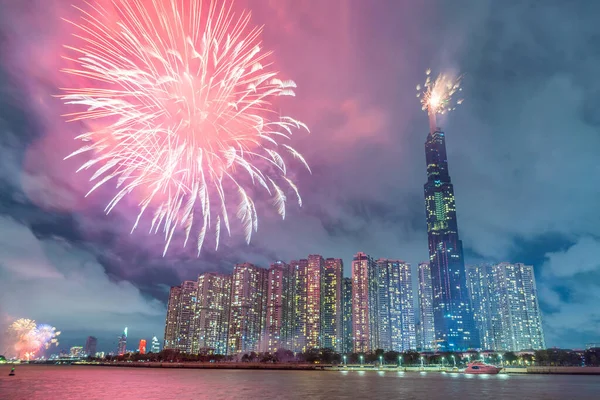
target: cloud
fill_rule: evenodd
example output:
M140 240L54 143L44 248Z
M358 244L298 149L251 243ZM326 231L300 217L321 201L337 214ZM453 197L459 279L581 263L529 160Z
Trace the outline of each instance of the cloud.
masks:
M552 346L563 346L581 348L585 342L597 340L597 333L600 329L600 314L597 305L600 301L600 264L595 256L600 250L600 241L591 237L581 237L577 242L563 251L547 253L545 262L542 267L538 284L540 299L549 311L544 317L544 324L546 328L546 336L548 344Z
M546 256L549 260L543 266L545 273L551 274L556 277L571 277L581 273L591 272L600 270L600 262L597 257L590 257L594 254L600 254L600 241L590 237L583 237L575 244L563 252L548 253Z
M8 217L0 217L0 253L2 257L0 264L0 302L3 306L3 311L12 316L29 318L56 326L61 330L87 331L91 335L111 333L116 334L127 324L136 330L150 334L162 332L165 312L165 307L160 301L143 296L139 289L127 281L118 281L110 279L94 256L77 244L68 242L58 237L37 238L29 228Z

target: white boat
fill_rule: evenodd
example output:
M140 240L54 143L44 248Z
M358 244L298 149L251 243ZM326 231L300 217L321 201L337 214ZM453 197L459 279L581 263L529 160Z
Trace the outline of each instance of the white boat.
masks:
M498 374L502 368L487 364L481 361L475 361L468 364L464 372L466 374Z

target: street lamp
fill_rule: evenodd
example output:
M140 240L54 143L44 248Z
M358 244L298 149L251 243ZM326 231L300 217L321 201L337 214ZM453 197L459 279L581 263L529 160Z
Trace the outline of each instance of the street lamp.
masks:
M402 365L402 356L400 356L398 357L399 367L403 366Z
M453 367L456 368L456 362L455 357L453 354L451 357L453 361Z
M383 367L383 357L381 354L379 357L380 363L380 367Z
M343 359L344 365L347 365L346 359L347 361L347 356L345 355L344 354Z
M363 364L364 356L362 355L360 355L360 359L361 367Z
M421 363L421 367L425 366L424 365L423 362L424 364L424 360L423 356L420 357Z
M499 354L499 357L501 366L503 366L502 355L503 354Z

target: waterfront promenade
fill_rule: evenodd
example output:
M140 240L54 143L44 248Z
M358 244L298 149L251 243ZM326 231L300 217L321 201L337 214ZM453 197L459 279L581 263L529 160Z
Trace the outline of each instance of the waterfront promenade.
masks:
M226 362L126 362L92 363L74 363L80 365L94 365L110 367L149 368L175 368L198 369L242 369L265 370L284 370L359 371L407 372L442 373L462 373L463 369L445 366L404 366L400 367L393 365L386 366L362 365L358 364L344 365L297 363L252 363L242 362L238 363ZM511 374L556 374L579 375L600 375L600 367L565 367L543 366L532 366L528 367L504 367L500 373Z

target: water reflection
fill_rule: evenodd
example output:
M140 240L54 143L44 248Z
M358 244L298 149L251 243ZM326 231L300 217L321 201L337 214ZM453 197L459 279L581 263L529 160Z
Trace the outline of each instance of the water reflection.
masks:
M467 400L493 396L499 399L525 398L529 400L566 399L597 399L600 392L600 376L516 375L483 375L479 377L457 373L442 374L432 371L427 372L381 371L374 370L358 371L359 378L351 371L282 371L166 369L66 366L19 366L15 377L8 377L9 368L5 370L0 365L0 400L58 398L62 400L79 399L110 399L178 400L197 399L217 400L278 399L295 400L318 399L401 399L412 398L434 400L462 399Z

